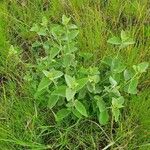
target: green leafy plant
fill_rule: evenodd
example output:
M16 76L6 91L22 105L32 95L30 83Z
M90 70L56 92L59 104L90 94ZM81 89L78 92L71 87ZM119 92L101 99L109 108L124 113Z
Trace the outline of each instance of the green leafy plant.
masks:
M73 115L77 118L90 117L95 117L99 119L100 124L105 125L109 120L109 116L113 116L113 117L117 123L121 114L120 110L124 107L124 103L127 99L123 97L129 94L135 94L139 91L137 89L138 81L142 73L145 72L148 67L148 63L144 62L129 68L122 62L118 55L115 57L105 57L102 61L102 63L107 65L106 73L96 66L83 67L81 61L79 64L78 57L85 56L82 58L90 59L89 54L83 53L78 53L76 38L79 32L78 27L74 24L70 24L70 19L63 14L62 20L62 24L56 24L51 26L51 30L49 30L48 25L48 20L44 17L40 25L34 24L31 31L39 35L42 40L38 40L32 45L33 49L43 46L42 47L44 50L44 54L38 56L37 61L36 73L35 74L36 79L40 79L37 86L35 95L35 99L40 99L43 95L45 100L46 98L48 108L53 110L56 121L60 121L69 116ZM121 38L115 37L108 40L108 43L119 45L119 49L134 43L134 42L123 30L121 33Z
M128 33L123 30L122 29L120 37L117 37L115 36L109 39L107 42L111 44L118 45L120 46L120 50L121 49L128 46L129 45L131 45L135 43L133 39L134 38L131 38L128 34Z

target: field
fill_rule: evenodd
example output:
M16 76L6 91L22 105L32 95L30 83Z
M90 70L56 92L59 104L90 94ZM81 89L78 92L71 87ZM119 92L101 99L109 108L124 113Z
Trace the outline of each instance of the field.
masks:
M1 0L0 3L0 150L95 150L150 150L150 70L149 66L150 58L150 0Z

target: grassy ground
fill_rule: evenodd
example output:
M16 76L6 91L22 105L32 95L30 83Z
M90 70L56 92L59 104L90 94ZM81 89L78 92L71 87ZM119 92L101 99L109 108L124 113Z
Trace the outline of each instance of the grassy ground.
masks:
M149 150L150 148L150 91L150 72L145 73L141 79L139 87L140 91L138 95L133 96L126 102L126 106L123 111L121 121L114 130L112 135L109 123L107 126L101 126L96 122L89 119L72 122L70 120L66 120L61 124L56 125L52 113L43 105L35 101L33 97L32 87L30 87L30 83L25 83L23 79L24 76L28 70L26 63L28 62L32 64L35 60L32 50L31 45L35 39L29 31L33 23L41 22L42 17L45 16L49 18L50 23L59 23L63 14L71 17L73 22L79 27L80 32L77 40L80 51L91 52L94 54L92 64L98 64L103 57L116 54L116 48L107 43L107 39L113 35L119 35L122 29L129 31L136 41L135 45L130 47L125 50L121 51L121 55L128 66L144 61L149 61L150 55L150 19L149 21L150 14L149 12L150 4L149 0L94 0L19 0L0 1L0 149L5 150L14 150L31 149L35 150L52 149L83 149L92 150L96 149L131 150L137 149L142 150ZM21 60L18 61L18 57L7 57L10 45L13 45L21 56Z

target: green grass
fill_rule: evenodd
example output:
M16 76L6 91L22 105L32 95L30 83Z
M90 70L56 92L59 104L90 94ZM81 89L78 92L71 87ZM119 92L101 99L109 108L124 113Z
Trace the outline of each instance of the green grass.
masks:
M80 51L91 52L94 54L92 62L88 62L98 66L103 57L116 55L117 48L107 43L107 40L113 35L120 35L120 31L123 29L127 31L135 38L136 42L135 46L131 46L126 49L121 51L121 55L128 66L144 61L150 61L150 33L149 10L150 4L149 0L113 0L109 1L95 0L51 0L47 1L41 0L24 0L20 1L13 0L0 2L0 81L0 149L5 150L14 150L31 149L35 150L52 149L78 149L93 150L106 148L116 150L122 149L132 150L137 149L142 150L146 150L150 149L150 92L150 70L140 78L139 94L128 99L126 99L126 104L123 110L120 123L115 125L112 135L111 127L111 123L105 126L100 126L95 120L87 119L76 122L69 119L64 120L61 124L56 124L52 113L44 104L34 100L33 96L34 94L33 87L30 86L30 83L25 83L23 79L24 76L28 70L27 62L31 63L31 64L35 62L35 57L30 44L37 38L29 31L33 23L40 23L43 15L44 16L48 17L51 25L51 23L59 23L63 14L71 17L73 22L79 27L80 32L77 40L79 49ZM20 61L16 58L12 57L8 58L7 56L10 45L14 45L14 46L22 56ZM114 143L111 142L113 138Z

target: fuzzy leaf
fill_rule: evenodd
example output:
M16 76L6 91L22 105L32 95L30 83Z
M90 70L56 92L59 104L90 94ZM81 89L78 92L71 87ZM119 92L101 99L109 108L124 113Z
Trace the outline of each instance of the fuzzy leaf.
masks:
M86 60L90 60L88 59L92 58L93 54L88 52L82 52L82 50L79 54L79 56L83 57L85 61Z
M126 67L118 58L114 58L111 65L111 70L115 73L120 73L125 70L125 66Z
M67 86L58 86L52 93L52 95L57 95L62 97L66 97L66 90Z
M71 31L68 35L68 40L72 40L76 38L79 33L79 31L78 30L75 30Z
M45 36L47 35L47 32L45 27L41 27L37 33L38 35Z
M129 38L129 39L123 42L123 45L127 46L130 45L135 44L135 41L131 38Z
M33 48L38 47L42 45L40 42L36 41L32 44L32 46Z
M72 65L75 58L76 57L72 54L66 54L64 57L63 62L65 67L67 68Z
M72 88L76 82L75 83L75 78L70 76L71 75L67 75L66 73L65 78L65 80L68 86L68 87Z
M51 80L57 79L61 77L63 74L62 72L54 69L52 69L49 71L43 70L44 75Z
M67 101L69 101L74 98L74 96L76 92L76 91L69 88L67 88L66 91L66 97Z
M31 27L30 31L37 32L39 31L39 26L37 24L33 24L32 29Z
M118 87L114 87L116 88L113 88L110 92L114 94L115 96L120 97L121 95L118 89Z
M100 112L98 116L99 123L102 125L106 125L109 119L109 115L107 110Z
M61 77L62 75L63 77L63 72L56 70L54 71L53 72L53 79L56 79Z
M47 51L45 52L49 52L50 46L51 45L47 42L45 42L44 44L43 42L43 48Z
M43 77L39 84L37 91L39 92L46 88L52 83L48 78L44 77Z
M56 115L55 118L57 122L62 120L70 114L70 111L68 109L64 108L60 110L59 110Z
M115 37L115 36L111 38L107 41L107 42L111 44L118 45L122 44L121 43L121 39L119 37Z
M52 95L49 97L48 106L51 110L54 106L55 106L59 99L59 97L55 95Z
M50 55L51 59L52 59L58 55L60 51L60 49L56 47L52 47L50 50Z
M105 103L101 97L100 96L96 96L94 97L97 101L97 105L99 109L100 112L106 111L106 107Z
M78 99L83 99L86 95L87 89L86 88L82 88L79 92L78 95Z
M134 75L133 71L126 69L124 72L124 78L126 81L131 79Z
M102 59L102 63L103 63L111 67L113 59L112 57L108 56L107 56Z
M110 76L109 79L109 81L113 87L117 85L117 81Z
M124 41L128 39L129 38L124 30L122 30L121 33L121 40Z
M64 31L63 32L63 27L60 25L54 25L56 26L52 27L51 32L53 36L56 40L60 39L60 38L62 35Z
M147 62L143 62L137 65L138 72L139 72L141 73L146 72L147 67L148 69L149 63Z
M136 78L135 78L130 81L128 89L128 93L132 94L136 94L137 92L138 79Z
M72 113L78 118L82 118L82 116L80 112L75 109L72 109Z
M113 115L115 118L115 122L118 122L120 114L120 110L117 108L113 108L112 111Z
M41 25L45 27L47 26L48 22L47 18L44 16L42 17L42 21Z
M77 84L76 91L77 91L81 90L88 82L88 78L84 78L80 79L76 81L78 85Z
M80 101L76 100L75 102L75 106L76 110L80 112L83 116L87 117L88 115L85 107Z
M119 98L114 98L113 96L112 100L112 104L113 108L118 108L118 109L123 107L124 99L121 95Z
M69 23L70 19L71 18L69 18L64 15L62 17L62 23L63 25L67 25Z
M78 29L78 27L74 24L70 24L69 27L69 29Z
M91 82L98 83L100 80L100 76L98 75L92 75L94 76L89 76L89 81Z

